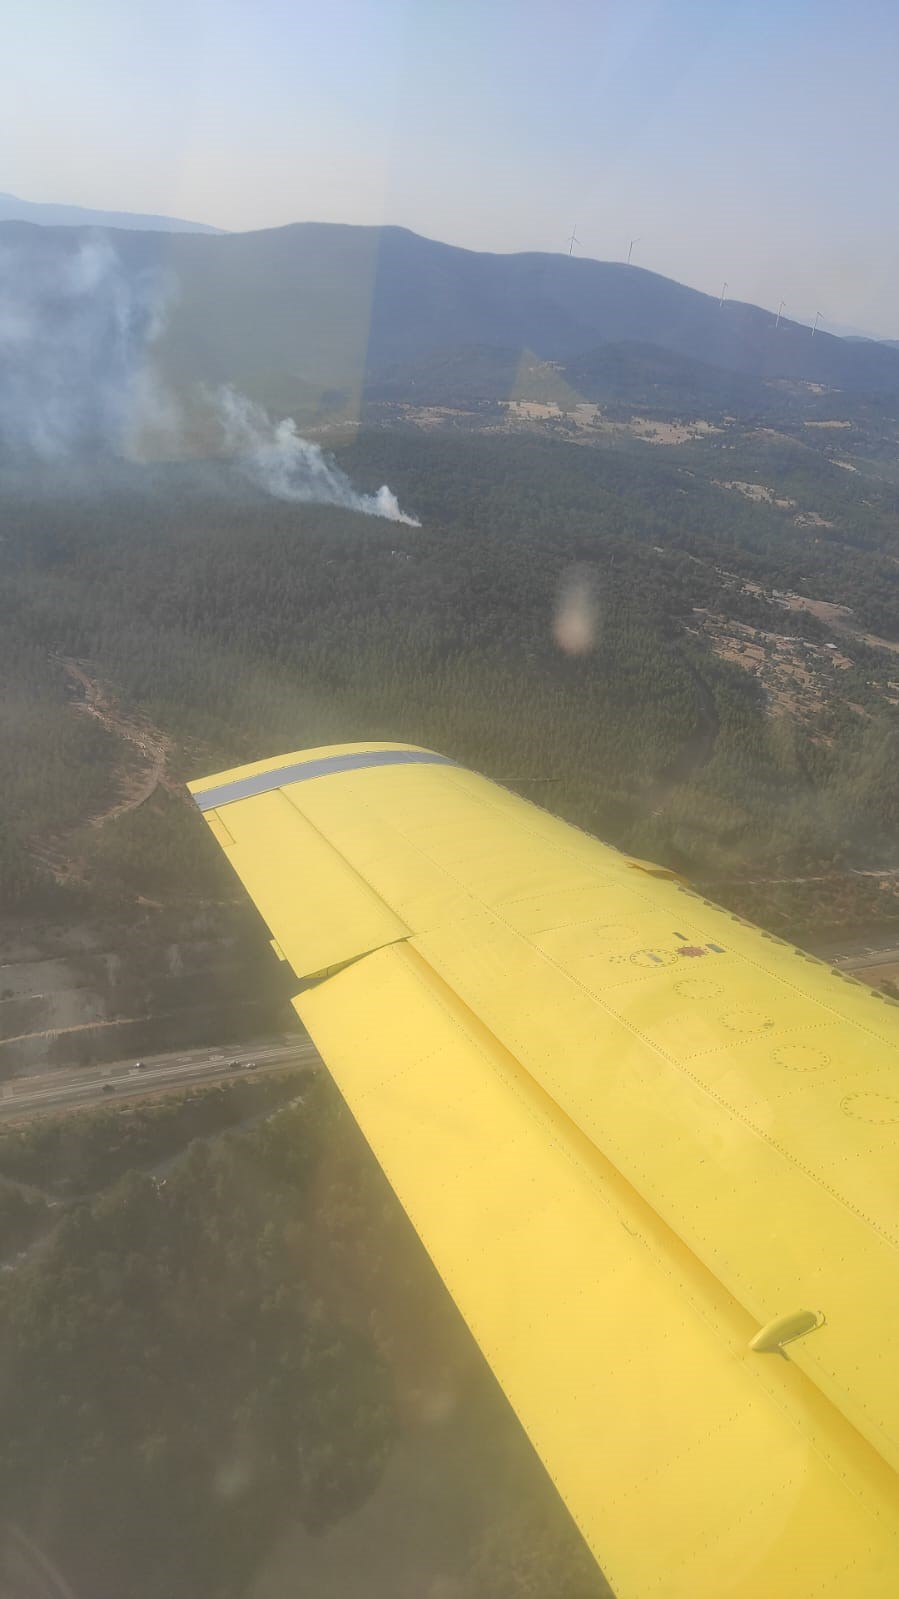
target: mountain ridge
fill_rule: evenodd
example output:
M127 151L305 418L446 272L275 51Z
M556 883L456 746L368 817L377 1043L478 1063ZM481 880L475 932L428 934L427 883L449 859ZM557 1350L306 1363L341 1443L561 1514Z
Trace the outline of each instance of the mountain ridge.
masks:
M165 273L176 286L157 348L161 367L175 385L233 383L270 406L306 410L329 394L352 404L375 375L453 348L490 346L565 363L585 358L605 344L644 344L724 371L767 382L786 381L866 394L899 394L899 352L883 343L847 340L798 324L750 303L720 300L641 267L547 253L487 254L423 238L405 228L297 222L280 228L228 234L117 230L113 241L124 271L135 278L149 269ZM0 222L0 237L44 269L69 250L82 230Z
M0 222L13 221L29 222L39 226L97 227L137 231L183 232L218 235L225 231L214 226L184 219L137 212L124 212L51 202L35 202L26 200L7 192L0 191Z

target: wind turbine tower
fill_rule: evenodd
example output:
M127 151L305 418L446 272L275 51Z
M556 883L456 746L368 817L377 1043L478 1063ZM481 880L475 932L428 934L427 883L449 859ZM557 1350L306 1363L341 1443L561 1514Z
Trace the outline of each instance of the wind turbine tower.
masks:
M821 312L816 312L813 326L812 331L812 337L813 339L817 330L818 324L821 319Z
M780 322L786 302L782 298L778 311L775 324L775 331L779 326Z
M634 245L640 241L639 237L630 240L627 256L627 264L630 265L631 263L632 252Z
M569 245L569 249L568 253L571 257L575 244L580 244L580 242L576 236L576 227L574 227L568 241Z
M723 306L728 285L727 280L723 284L721 294L719 301L719 309Z

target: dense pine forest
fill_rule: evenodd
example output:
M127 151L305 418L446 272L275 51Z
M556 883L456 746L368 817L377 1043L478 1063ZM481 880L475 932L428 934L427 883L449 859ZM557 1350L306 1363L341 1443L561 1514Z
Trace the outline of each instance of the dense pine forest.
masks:
M856 878L818 897L758 894L755 881L892 865L899 803L894 657L887 647L899 632L899 518L894 490L857 485L822 458L748 440L728 473L776 483L778 495L822 508L814 528L716 484L705 444L673 453L602 451L549 440L432 436L402 432L361 434L340 460L364 488L388 479L423 522L417 529L329 507L288 504L263 495L224 468L168 467L87 471L74 495L65 477L8 493L3 502L2 585L3 739L20 753L0 779L0 876L5 904L27 908L59 894L39 846L95 814L138 756L95 719L73 715L73 688L61 662L80 661L169 741L166 780L146 803L77 842L82 866L68 892L116 902L226 896L226 874L179 793L179 781L236 761L337 739L394 738L430 745L476 766L611 841L685 870L798 938L814 925L894 919L894 899ZM855 635L803 720L779 713L753 676L709 647L696 616L717 616L766 642L786 632L806 651L830 649L830 625L808 609L785 613L775 596L787 590L851 608ZM565 653L553 629L559 605L572 583L585 597L592 629L583 653Z

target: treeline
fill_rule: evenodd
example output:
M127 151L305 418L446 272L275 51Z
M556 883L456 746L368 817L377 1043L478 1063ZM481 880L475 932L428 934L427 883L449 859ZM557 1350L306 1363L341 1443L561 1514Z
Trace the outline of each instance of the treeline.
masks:
M57 1118L38 1117L22 1126L0 1127L0 1178L13 1179L62 1197L89 1193L108 1185L130 1170L147 1168L172 1156L194 1139L221 1133L253 1117L269 1112L297 1098L309 1075L297 1070L196 1089L170 1098L150 1099L126 1109L102 1108Z
M39 1233L46 1224L49 1214L47 1203L40 1193L28 1191L17 1184L0 1179L0 1263L9 1262L10 1257L27 1246Z
M4 1379L0 1393L0 1491L6 1517L35 1540L75 1591L103 1599L240 1594L285 1521L323 1528L361 1502L379 1477L397 1429L388 1375L370 1340L317 1307L302 1272L302 1231L315 1152L300 1111L257 1130L249 1139L214 1148L198 1143L163 1186L135 1172L98 1200L67 1215L41 1258L3 1284L0 1350Z

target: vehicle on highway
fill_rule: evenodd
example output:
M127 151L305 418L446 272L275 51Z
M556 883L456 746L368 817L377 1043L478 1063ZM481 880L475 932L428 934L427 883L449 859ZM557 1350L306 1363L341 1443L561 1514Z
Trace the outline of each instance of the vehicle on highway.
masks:
M114 1092L114 1085L108 1082L103 1084L102 1091L103 1093L108 1094Z
M133 1070L137 1072L141 1072L146 1070L146 1065L144 1061L138 1060L135 1064Z

